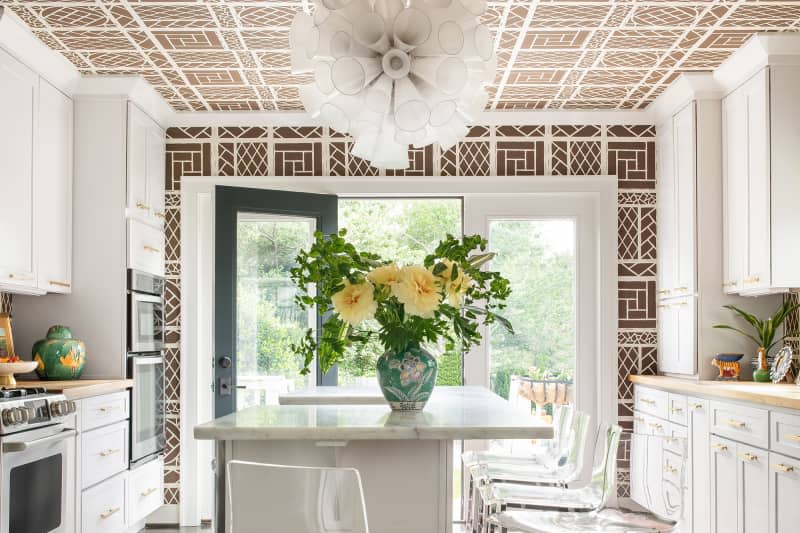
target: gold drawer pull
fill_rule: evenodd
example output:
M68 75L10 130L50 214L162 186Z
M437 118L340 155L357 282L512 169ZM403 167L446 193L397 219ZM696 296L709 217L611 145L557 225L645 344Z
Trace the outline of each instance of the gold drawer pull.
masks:
M145 251L153 253L160 253L160 249L148 245L144 245L143 248Z
M159 488L151 487L140 493L141 497L145 497L149 496L159 490L157 489Z
M794 471L794 467L780 463L778 464L773 464L771 465L774 469L779 470L785 473L790 473Z
M677 407L673 407L670 411L674 414L682 413L683 412L683 408Z
M661 309L667 309L671 307L671 305L667 304L659 304L657 307Z
M800 442L800 434L796 434L798 435L789 435L785 438L788 440L796 442Z
M114 405L110 406L108 406L97 408L97 411L104 413L110 412L115 410L118 409L118 406Z
M658 423L649 423L648 425L654 429L659 430L663 429L663 425Z
M694 404L690 404L691 409L694 410L699 410L703 408L703 404L699 403L692 403Z
M9 279L13 279L21 281L28 281L33 280L33 277L28 275L23 275L11 273L7 275Z
M728 447L726 445L720 444L716 443L718 444L713 444L709 447L716 450L722 452L728 451Z
M644 398L643 398L639 400L642 401L640 402L650 405L655 405L656 403L656 401L650 399Z
M71 284L63 281L58 281L50 280L47 282L51 285L60 287L69 288L71 287Z
M121 451L120 449L108 449L100 452L98 454L102 457L107 457L115 454Z
M760 277L757 275L756 276L752 276L744 280L744 283L752 284L753 283L757 283L760 281Z
M664 468L664 472L670 474L674 474L678 472L677 468L674 467L669 465L665 465Z
M745 428L747 424L745 424L747 423L742 421L731 419L729 419L724 421L724 423L730 426L738 428Z
M684 292L688 291L688 287L683 286L685 287L680 287L676 289L675 290L675 291Z
M165 213L161 212L156 212L155 215L156 217L161 219L165 219L166 217Z
M141 202L137 202L136 205L137 208L143 210L149 210L150 208L149 206Z
M741 453L737 455L742 459L745 460L752 462L755 462L759 460L759 456L749 453Z
M105 520L106 519L110 517L120 511L121 510L120 506L115 508L109 509L103 512L99 515L101 519Z
M657 292L655 293L659 294L670 294L671 292L671 290L669 289L663 289L655 291Z
M673 305L677 307L684 306L688 305L688 302L684 301L680 302L678 302L674 304Z
M641 417L634 416L634 421L639 422L645 422L645 419Z
M738 285L738 281L727 281L722 284L723 289L724 288L731 287L734 287Z

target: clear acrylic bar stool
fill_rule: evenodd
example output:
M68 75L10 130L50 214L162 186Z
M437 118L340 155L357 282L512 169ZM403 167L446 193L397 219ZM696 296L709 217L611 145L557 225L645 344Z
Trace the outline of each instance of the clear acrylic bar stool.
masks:
M480 514L479 519L480 530L485 532L495 528L487 520L490 514L516 508L522 509L556 510L588 512L602 509L616 484L616 464L620 438L623 430L620 426L605 424L598 429L594 455L595 461L589 482L577 488L529 485L503 482L490 482L478 488Z
M228 501L228 532L233 533L255 533L274 532L309 533L369 533L363 488L359 472L352 468L332 468L278 465L236 460L231 460L226 465Z
M473 529L481 507L480 488L490 482L503 482L564 487L578 479L582 472L590 423L590 416L582 412L575 412L570 415L570 427L560 429L560 438L554 440L562 442L556 447L558 454L552 454L541 460L524 462L520 460L493 462L479 462L468 469L470 477L466 523L468 529Z
M649 533L666 533L682 531L682 526L685 522L684 503L686 486L685 477L687 450L687 439L657 435L632 434L631 439L631 449L636 452L637 460L643 461L644 471L657 474L645 476L640 480L646 500L638 503L646 505L649 511L633 511L622 508L606 508L605 504L596 510L589 512L549 511L506 509L491 515L487 520L490 531L529 533L598 533L602 532ZM658 464L648 464L652 461Z

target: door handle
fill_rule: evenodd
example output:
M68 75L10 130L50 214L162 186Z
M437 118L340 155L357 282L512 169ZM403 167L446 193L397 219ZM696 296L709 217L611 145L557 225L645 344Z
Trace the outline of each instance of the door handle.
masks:
M225 368L226 369L231 367L232 365L232 360L229 356L224 356L219 358L218 362L221 368Z
M34 440L25 442L9 442L3 443L2 449L4 453L25 451L32 447L64 440L64 439L76 436L77 430L64 430L57 434Z

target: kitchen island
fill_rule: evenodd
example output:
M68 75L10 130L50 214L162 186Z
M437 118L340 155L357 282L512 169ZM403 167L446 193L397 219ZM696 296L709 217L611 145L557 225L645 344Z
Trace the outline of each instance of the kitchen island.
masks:
M514 410L509 403L486 389L478 387L438 387L423 412L392 412L386 404L339 404L259 406L246 409L195 427L194 438L217 441L217 464L236 459L288 465L353 467L359 470L363 481L370 530L386 533L449 533L452 529L452 487L453 441L463 439L552 439L552 428L531 416ZM217 468L217 531L223 532L224 510L224 469Z

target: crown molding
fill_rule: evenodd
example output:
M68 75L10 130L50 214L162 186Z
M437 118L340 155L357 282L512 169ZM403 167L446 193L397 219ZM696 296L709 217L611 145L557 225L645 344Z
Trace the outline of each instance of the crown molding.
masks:
M0 6L0 48L5 50L52 85L67 95L72 96L81 79L81 75L75 66L61 54L51 49L36 37L19 17L6 7Z
M654 124L650 110L555 110L553 111L486 111L476 120L474 124L487 125L567 125L578 124L635 125L639 124L648 125ZM275 111L253 112L174 112L170 126L181 127L225 126L288 126L292 127L319 126L319 122L313 119L306 112L281 112Z
M766 66L771 65L800 65L800 34L788 32L786 33L763 33L753 35L744 45L725 60L714 72L714 78L726 93L733 90Z
M691 101L696 100L718 100L722 98L724 91L715 78L712 72L690 72L681 74L647 109L651 112L655 124L659 125L664 120L673 115L681 108Z
M171 106L164 99L145 79L139 76L83 76L74 93L74 99L120 98L132 101L163 128L169 127L175 113Z

